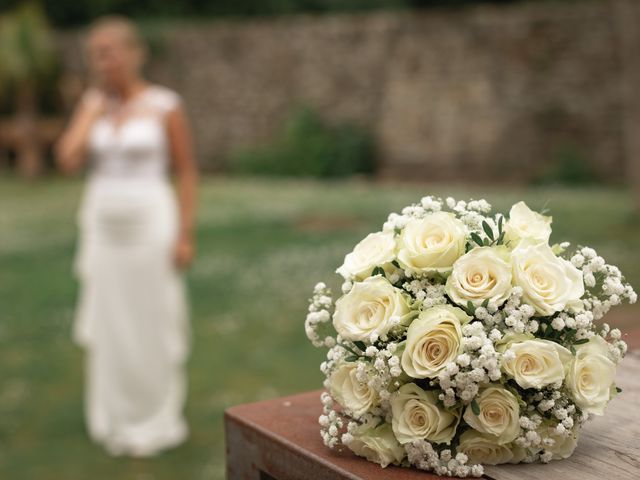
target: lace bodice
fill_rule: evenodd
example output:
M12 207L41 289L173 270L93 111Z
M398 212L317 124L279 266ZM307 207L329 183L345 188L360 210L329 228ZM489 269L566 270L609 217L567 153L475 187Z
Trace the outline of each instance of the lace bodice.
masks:
M170 150L165 125L165 115L179 105L180 97L174 92L161 86L149 86L132 99L123 107L122 118L116 119L113 113L113 109L107 108L107 112L95 122L90 133L89 146L92 178L112 179L117 178L158 180L166 178L170 160Z

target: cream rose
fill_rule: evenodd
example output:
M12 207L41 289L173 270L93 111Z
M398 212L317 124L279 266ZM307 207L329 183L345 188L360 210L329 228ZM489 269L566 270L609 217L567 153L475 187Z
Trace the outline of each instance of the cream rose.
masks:
M366 382L359 382L357 378L357 362L343 362L334 370L329 379L330 390L332 395L340 405L353 415L359 417L366 413L379 403L379 398L375 390L369 387Z
M519 435L520 429L519 422L520 410L518 400L515 395L505 388L501 386L490 386L481 391L475 399L480 410L479 415L474 414L472 406L467 406L463 417L467 424L477 431L494 437L494 441L499 444L503 444L511 442Z
M616 365L608 356L609 345L601 336L593 336L588 343L576 346L576 354L570 366L568 371L566 384L575 403L585 412L601 416L612 395L616 370Z
M357 455L363 457L372 462L380 464L383 468L391 464L400 464L404 458L405 454L405 450L397 441L389 424L384 424L374 428L366 424L357 428L353 435L353 439L346 445Z
M379 232L370 234L357 244L352 252L346 255L342 266L335 271L346 279L354 278L360 280L370 276L375 267L386 267L393 261L395 256L396 242L393 232Z
M469 464L482 464L495 465L507 463L518 463L521 459L521 449L513 449L510 445L497 443L494 436L483 434L471 429L464 432L460 437L460 442L456 451L467 455Z
M539 339L533 339L520 342L512 343L502 356L502 370L511 377L523 388L535 388L539 389L547 385L564 380L566 367L572 359L572 354L568 349L552 341Z
M372 335L378 337L384 335L393 327L395 318L402 322L407 320L411 314L411 310L401 290L394 287L382 276L374 276L355 284L351 290L337 301L333 320L333 324L337 332L346 340L359 341L369 341Z
M584 295L584 284L581 272L569 262L554 255L550 247L545 243L534 244L523 242L512 253L513 282L523 289L523 301L531 305L539 315L548 316L562 310L569 304L574 303Z
M465 251L467 230L464 224L451 213L443 212L428 213L423 219L411 219L402 231L398 240L398 259L403 268L422 273L427 272L440 272L445 273L450 271L454 263Z
M454 263L452 272L446 283L446 293L453 302L460 305L466 305L469 301L478 307L485 299L500 305L510 296L512 276L509 253L506 247L477 247L461 257Z
M521 239L532 239L537 243L539 242L548 243L552 231L551 226L552 218L548 216L544 216L530 209L525 203L521 201L511 207L508 220L505 225L505 240L511 242L512 246L516 246Z
M543 438L550 438L554 441L553 445L544 447L544 450L551 453L553 460L557 460L569 458L573 453L577 445L578 439L578 431L571 431L568 436L559 435L555 431L555 427L546 422L538 428L539 435Z
M434 378L450 362L455 360L461 349L462 326L472 319L461 309L447 305L433 307L422 312L409 326L401 360L402 367L409 376L415 378Z
M413 383L409 383L402 386L393 396L391 400L392 417L392 426L395 436L401 444L425 439L431 442L449 444L455 434L460 418L460 412L455 410L446 410L438 405L438 394L434 391L426 391Z

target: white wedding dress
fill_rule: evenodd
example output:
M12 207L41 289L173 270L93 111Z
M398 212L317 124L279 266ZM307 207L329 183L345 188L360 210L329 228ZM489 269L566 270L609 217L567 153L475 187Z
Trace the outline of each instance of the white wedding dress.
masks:
M126 104L124 117L117 121L107 113L95 122L90 135L89 148L91 160L90 177L79 214L80 238L76 267L80 283L80 294L74 329L74 339L87 350L85 414L90 437L115 455L149 456L180 443L187 437L187 428L182 411L186 394L184 365L189 349L189 328L183 280L174 265L172 255L178 228L177 206L168 175L170 157L165 125L165 115L179 104L179 97L173 92L160 86L149 86Z

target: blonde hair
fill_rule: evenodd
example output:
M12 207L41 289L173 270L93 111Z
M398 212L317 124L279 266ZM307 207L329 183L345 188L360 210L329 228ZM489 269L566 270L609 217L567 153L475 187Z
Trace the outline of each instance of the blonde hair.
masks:
M98 32L105 31L110 31L120 35L127 45L136 48L145 49L146 46L135 22L124 16L118 15L107 15L98 18L90 24L87 30L87 37L89 38Z

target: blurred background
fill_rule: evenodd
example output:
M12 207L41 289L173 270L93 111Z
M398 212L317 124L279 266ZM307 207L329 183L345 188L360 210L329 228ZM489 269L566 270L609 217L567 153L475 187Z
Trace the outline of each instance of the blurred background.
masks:
M24 2L0 0L0 479L223 479L224 471L223 410L232 405L321 387L320 353L307 344L303 329L307 300L316 281L324 280L339 291L334 269L362 236L380 227L388 214L428 194L487 199L503 211L520 198L536 209L549 208L554 218L553 240L591 245L611 263L618 264L636 289L640 288L640 43L640 5L633 0L466 1L458 0L243 0L225 1L115 0ZM75 212L82 189L82 179L63 179L54 169L50 150L86 84L82 48L83 28L97 15L123 13L139 21L152 53L148 76L182 94L193 125L202 178L198 232L199 255L189 275L195 348L188 367L190 385L187 415L193 432L188 443L151 460L113 459L88 440L82 418L82 352L70 342L70 331L77 286L70 271L76 240ZM620 307L607 318L611 324L639 333L638 308Z

